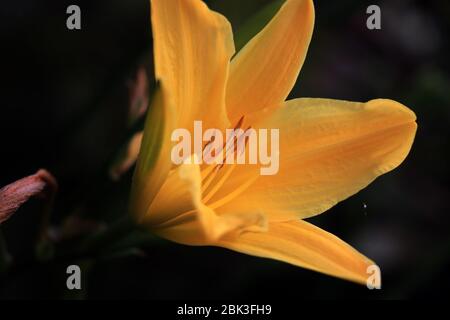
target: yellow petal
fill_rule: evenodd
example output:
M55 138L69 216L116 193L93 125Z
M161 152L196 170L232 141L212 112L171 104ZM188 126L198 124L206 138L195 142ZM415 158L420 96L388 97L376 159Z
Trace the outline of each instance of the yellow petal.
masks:
M139 221L145 218L150 204L168 175L172 165L170 155L172 143L170 139L172 131L175 127L175 112L173 104L163 84L159 82L147 114L142 140L140 144L139 154L134 174L131 193L130 210L131 214ZM141 141L136 140L136 143Z
M219 241L216 245L246 254L278 260L333 276L364 284L368 278L367 267L375 264L370 260L362 255L353 248L335 236L305 221L280 222L269 223L269 228L267 232L246 232L239 235L230 235Z
M219 212L231 212L236 209L250 211L268 212L269 221L283 221L309 217L321 213L362 189L379 176L392 170L402 163L409 152L413 142L416 130L415 116L413 112L401 104L391 100L379 99L361 103L323 99L295 99L287 102L281 107L266 113L257 113L254 120L250 115L248 121L256 121L255 128L278 128L280 139L279 172L270 176L259 176L259 167L254 165L236 166L232 176L214 198L210 200L209 205ZM256 181L241 195L224 204L219 201L257 175ZM220 209L213 203L221 203Z
M149 209L149 213L142 222L150 228L155 233L170 240L181 243L191 245L205 245L213 243L224 235L233 232L241 232L244 230L264 230L265 224L265 220L263 216L259 214L244 214L240 215L236 214L218 215L210 208L205 205L202 201L202 185L200 169L199 165L194 163L193 157L186 159L185 163L173 170L157 195Z
M229 126L224 103L226 81L228 76L229 62L234 52L234 46L230 24L224 17L212 11L200 0L189 0L185 1L173 0L151 0L152 21L156 78L164 83L172 97L177 108L178 127L182 128L191 129L194 120L203 120L204 127L220 129Z
M247 113L283 102L286 98L294 85L305 58L312 34L314 22L314 8L311 0L287 0L269 24L246 45L232 60L226 98L228 115L232 123Z

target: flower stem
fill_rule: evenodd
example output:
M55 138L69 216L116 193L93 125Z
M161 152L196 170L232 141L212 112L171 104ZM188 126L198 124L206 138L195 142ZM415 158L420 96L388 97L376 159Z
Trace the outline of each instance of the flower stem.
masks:
M130 216L127 216L118 220L106 228L91 236L84 241L79 248L78 252L81 254L85 254L89 255L98 253L112 247L116 243L120 240L129 235L139 227L135 223Z

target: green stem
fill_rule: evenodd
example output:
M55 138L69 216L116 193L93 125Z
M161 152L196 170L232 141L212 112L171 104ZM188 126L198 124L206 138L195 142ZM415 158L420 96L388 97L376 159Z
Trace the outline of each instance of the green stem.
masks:
M89 255L98 253L112 247L116 243L125 237L129 235L139 227L135 223L129 215L123 218L118 220L105 229L93 235L85 240L77 251L82 255Z

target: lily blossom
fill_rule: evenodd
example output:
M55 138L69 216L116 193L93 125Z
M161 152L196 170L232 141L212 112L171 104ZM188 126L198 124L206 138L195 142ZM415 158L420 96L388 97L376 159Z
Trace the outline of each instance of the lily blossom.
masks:
M286 100L302 67L313 32L314 8L312 0L287 0L270 22L241 50L235 54L231 25L224 16L210 10L201 0L151 0L151 15L154 45L155 75L160 84L148 113L143 138L134 176L131 197L131 212L137 221L158 235L181 244L217 246L256 256L274 259L337 277L364 284L368 276L367 268L375 263L335 236L303 220L321 213L364 188L379 176L399 166L410 151L417 127L415 114L403 104L387 99L376 99L365 103L311 98ZM274 175L259 175L259 165L239 164L209 165L188 161L178 166L172 164L170 154L172 145L171 134L175 128L192 128L194 121L202 121L204 128L250 128L279 129L279 172ZM194 153L187 161L196 158Z

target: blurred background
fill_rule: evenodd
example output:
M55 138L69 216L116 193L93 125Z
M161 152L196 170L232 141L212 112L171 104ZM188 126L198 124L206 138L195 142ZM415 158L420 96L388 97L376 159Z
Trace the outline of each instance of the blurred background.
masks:
M417 114L419 127L412 152L398 169L378 179L367 188L324 214L309 220L342 238L378 263L383 273L383 289L375 290L275 261L261 259L217 248L183 246L157 239L149 239L142 249L94 260L45 262L36 262L33 255L42 202L37 199L27 203L1 229L9 250L18 265L6 276L0 276L0 298L88 298L218 299L247 298L273 299L346 298L366 299L445 298L450 280L447 270L450 266L450 94L449 51L450 2L445 0L341 1L316 0L316 25L308 56L291 97L318 97L362 101L380 97L395 99L410 107ZM2 4L0 8L0 39L2 44L0 114L1 152L0 187L45 167L58 179L59 190L51 217L53 226L69 225L86 230L126 214L132 169L115 182L109 177L109 169L125 142L142 123L130 123L130 94L141 67L148 75L150 88L153 84L152 43L148 0L49 1L17 0ZM282 1L258 0L207 0L207 4L227 17L232 23L238 49L268 21ZM66 290L66 266L71 263L81 264L83 271L83 290L75 292ZM382 29L371 31L366 28L366 9L371 3L381 6ZM81 7L81 30L71 31L66 28L66 9L72 3ZM72 215L80 217L81 222L68 224L66 218Z

